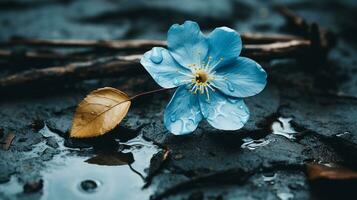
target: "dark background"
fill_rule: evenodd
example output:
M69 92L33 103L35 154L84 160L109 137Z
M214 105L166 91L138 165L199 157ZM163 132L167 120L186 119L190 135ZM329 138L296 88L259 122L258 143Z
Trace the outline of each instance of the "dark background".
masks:
M135 101L125 120L113 131L106 136L88 140L69 139L68 133L76 106L87 93L97 88L107 86L115 87L131 95L158 88L148 74L141 72L133 72L113 77L80 81L65 81L33 86L24 85L17 88L1 88L0 99L0 137L2 141L12 132L16 136L9 150L0 150L0 199L146 199L162 196L169 199L321 199L331 198L353 199L353 182L347 180L318 182L310 181L305 172L305 162L333 165L337 164L352 169L357 170L357 78L356 37L357 1L309 0L246 1L230 0L183 1L95 0L36 0L1 0L0 5L0 43L16 38L59 39L166 39L166 32L171 25L189 20L197 21L205 33L219 26L228 26L240 32L285 33L299 35L298 31L286 25L284 18L274 9L276 5L284 5L307 20L332 31L337 39L337 44L329 52L327 60L316 62L309 56L298 59L286 59L260 62L269 75L268 85L262 93L245 101L251 112L251 118L242 130L227 133L214 130L204 123L191 135L180 137L171 135L163 126L163 111L171 96L171 92L165 92ZM63 65L74 61L68 60L27 61L21 58L22 53L28 51L27 47L1 44L1 48L16 52L12 59L0 58L0 78L24 70ZM273 133L272 124L279 121L279 117L292 118L291 124L298 133L295 141ZM39 48L41 52L88 53L88 49L75 49L61 48L57 49ZM108 52L99 50L91 53L94 57L129 54L126 52ZM165 149L171 150L169 158L162 162ZM147 181L148 189L141 190ZM140 176L148 177L144 182Z

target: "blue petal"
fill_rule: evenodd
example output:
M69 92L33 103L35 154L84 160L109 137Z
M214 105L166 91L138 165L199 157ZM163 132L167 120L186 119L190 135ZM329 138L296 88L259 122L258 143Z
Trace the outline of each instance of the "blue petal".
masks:
M263 68L255 61L248 58L243 57L239 57L235 62L230 65L223 66L218 70L216 72L216 80L213 80L212 83L214 86L227 95L241 98L255 95L262 91L265 88L267 80L267 75Z
M140 62L153 78L161 87L168 88L172 88L183 84L188 82L184 82L189 78L185 75L183 73L187 74L191 74L192 72L183 67L176 62L170 54L168 50L160 47L155 47L150 51L146 52L143 56Z
M194 131L197 127L199 123L203 118L200 109L198 100L197 95L193 95L185 86L180 86L176 91L171 100L167 106L164 115L164 123L167 129L172 133L176 135L181 135L190 133Z
M236 60L240 53L242 48L242 43L240 35L234 30L227 27L222 27L214 29L208 36L209 48L209 55L212 59L210 62L210 66L212 66L213 70L215 70Z
M229 97L217 91L212 93L210 90L210 99L208 100L206 94L200 94L199 99L201 110L204 117L208 122L210 124L214 127L218 129L225 130L237 130L243 127L248 120L250 114L248 109L243 100L239 98Z
M186 21L184 24L180 25L176 24L172 25L168 32L167 45L170 52L177 62L183 66L187 68L193 64L199 65L202 60L206 57L208 50L208 43L206 38L200 30L199 25L195 22L190 21Z

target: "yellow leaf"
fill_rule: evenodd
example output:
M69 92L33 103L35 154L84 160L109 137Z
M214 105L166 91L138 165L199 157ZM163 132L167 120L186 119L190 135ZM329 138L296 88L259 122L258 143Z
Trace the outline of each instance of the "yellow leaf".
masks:
M122 120L126 115L128 111L131 104L130 98L123 92L114 88L106 87L92 91L79 105L76 110L71 129L70 134L71 137L82 138L93 137L102 135L106 133L116 127Z

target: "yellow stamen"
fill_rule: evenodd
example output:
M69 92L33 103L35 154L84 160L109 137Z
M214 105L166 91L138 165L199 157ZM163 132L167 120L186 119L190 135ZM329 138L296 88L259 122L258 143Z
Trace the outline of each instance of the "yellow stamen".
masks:
M209 75L203 70L197 70L195 76L196 83L206 83L209 79Z

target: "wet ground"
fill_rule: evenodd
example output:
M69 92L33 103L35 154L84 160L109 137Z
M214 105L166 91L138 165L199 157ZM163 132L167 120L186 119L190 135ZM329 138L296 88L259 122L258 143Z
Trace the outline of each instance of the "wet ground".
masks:
M194 134L180 137L169 134L163 125L163 111L170 98L172 90L134 101L132 107L123 122L108 135L94 139L78 140L69 138L68 133L76 106L89 91L104 86L116 87L130 95L158 88L148 74L138 73L110 78L97 79L78 82L63 82L24 90L19 88L0 94L0 137L2 142L11 134L15 134L15 138L8 150L0 149L0 199L200 199L323 199L335 197L335 191L328 189L322 184L313 184L305 174L305 162L312 162L327 165L336 164L357 171L357 97L356 18L357 4L353 1L237 1L233 0L219 1L120 1L110 0L104 1L66 0L44 1L17 0L0 2L0 40L5 41L14 37L53 39L165 39L167 30L171 24L189 19L197 21L206 32L217 26L225 25L242 31L296 34L285 25L285 21L273 8L273 4L284 4L309 21L314 21L335 32L338 41L337 46L330 52L326 62L317 63L307 59L287 59L261 63L269 75L268 86L262 93L245 100L251 112L251 118L242 130L231 132L223 132L215 130L205 123L201 124ZM23 69L59 65L71 61L26 62L22 60L0 60L0 76L5 76ZM337 197L344 199L353 199L352 192L332 183L332 187L341 191ZM18 48L13 49L21 53L24 49Z

